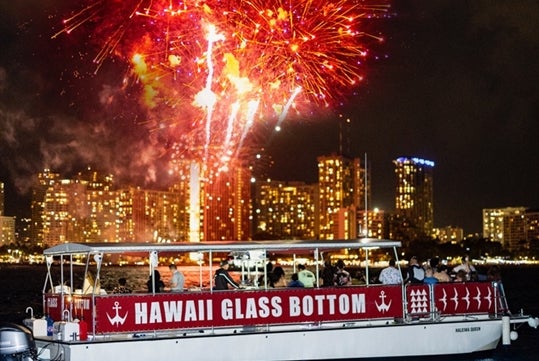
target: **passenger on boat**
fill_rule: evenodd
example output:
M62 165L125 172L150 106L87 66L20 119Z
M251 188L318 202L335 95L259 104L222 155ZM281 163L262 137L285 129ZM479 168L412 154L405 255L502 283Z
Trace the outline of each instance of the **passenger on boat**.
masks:
M425 276L423 280L423 283L428 284L433 284L438 283L438 280L434 277L434 273L432 268L430 265L425 267Z
M126 278L122 278L124 277L118 279L118 286L113 289L113 293L118 294L132 293L132 289L128 287L127 286L127 282Z
M334 279L334 284L337 286L344 286L351 285L351 279L350 274L349 272L345 270L345 265L344 261L341 259L337 261L336 266L336 271Z
M269 259L267 259L267 262L265 268L265 273L260 276L257 281L257 286L266 288L269 284L269 277L272 272L274 267L273 262ZM266 275L267 277L268 282L266 285Z
M316 282L316 278L314 273L306 269L305 265L303 264L299 264L298 266L298 270L299 270L297 274L299 280L304 286L305 287L310 288L314 287L314 286Z
M406 283L423 283L423 281L425 274L424 270L419 264L416 256L412 256L409 261L409 266L408 266Z
M428 262L433 271L433 273L435 273L437 272L440 265L440 261L438 257L434 257L428 260L430 261Z
M270 283L270 287L276 288L281 287L286 287L287 285L286 279L285 277L285 273L282 267L280 266L276 266L273 270L269 277Z
M321 271L321 275L320 275L323 281L322 287L333 287L335 284L335 279L334 281L336 271L330 261L326 261L323 270Z
M170 281L170 291L173 292L183 292L185 279L184 275L178 270L176 265L174 264L169 264L169 269L172 273Z
M291 277L291 281L289 282L287 286L289 287L296 288L303 288L304 286L304 285L299 279L298 273L293 273Z
M235 281L232 278L228 272L229 264L227 260L221 262L220 267L216 272L214 276L214 290L227 290L229 285L233 288L237 289L240 288L239 284Z
M156 269L154 269L153 274L153 278L151 274L148 279L147 284L148 292L153 293L157 293L162 292L165 286L164 282L161 279L160 272Z
M442 264L440 265L439 265L438 269L439 270L434 273L434 277L439 281L437 282L452 282L452 280L448 273L448 268L446 265Z
M384 284L402 284L402 275L400 271L396 268L396 263L395 259L390 259L389 264L389 266L383 269L382 270L378 278L381 283Z
M487 273L487 280L491 282L500 282L502 281L500 267L499 267L496 265L495 265L491 267L490 268Z
M467 278L466 272L463 270L459 270L456 274L454 281L455 282L459 283L466 282Z
M466 255L461 258L461 264L455 267L452 271L454 274L458 274L459 271L462 270L466 273L466 281L470 281L472 277L472 274L476 272L475 268L470 261L469 257L470 256Z

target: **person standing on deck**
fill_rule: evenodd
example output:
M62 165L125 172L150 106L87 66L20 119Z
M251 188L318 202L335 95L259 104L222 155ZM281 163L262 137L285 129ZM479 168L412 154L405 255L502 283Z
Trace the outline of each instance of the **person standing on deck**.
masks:
M401 273L397 268L395 259L390 259L389 264L389 266L383 269L380 273L379 277L379 281L383 284L402 284L402 277Z
M408 274L406 281L406 283L415 283L413 284L423 283L423 282L425 275L424 269L419 265L418 261L416 256L412 256L409 261Z
M305 265L303 264L299 264L298 267L298 280L307 288L313 288L316 282L316 278L314 273L306 269Z
M240 288L239 284L235 281L232 278L228 272L229 264L226 260L221 262L221 266L216 272L214 276L214 290L227 290L229 285L233 288L238 289Z
M174 264L170 264L169 269L172 273L172 274L170 282L170 291L173 292L183 292L185 279L183 274L178 270L176 265Z

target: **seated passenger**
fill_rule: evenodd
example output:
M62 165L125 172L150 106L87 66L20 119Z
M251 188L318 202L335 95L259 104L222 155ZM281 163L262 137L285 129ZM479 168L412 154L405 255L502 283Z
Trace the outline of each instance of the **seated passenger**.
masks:
M165 286L164 282L161 279L160 272L156 269L154 269L153 274L153 278L151 274L147 282L148 292L152 293L156 292L154 293L162 292Z
M132 290L128 287L127 286L127 282L126 278L122 278L124 277L118 279L118 286L114 288L113 293L118 294L132 293Z
M446 265L442 264L438 267L438 272L437 270L434 274L434 276L438 281L439 282L451 282L452 280L448 273L448 268Z
M433 284L438 283L438 280L432 275L434 274L433 271L432 267L430 265L425 268L425 276L423 280L423 283L428 284Z
M291 282L288 283L288 287L290 287L294 288L294 287L298 288L303 288L304 286L304 284L299 280L298 273L294 273L291 277Z
M339 260L336 265L336 271L334 279L335 285L340 286L347 286L352 284L350 273L344 269L345 265L344 261L343 260Z
M458 282L462 283L467 281L467 275L466 271L462 270L459 270L456 274L454 281L454 282Z
M499 267L495 265L488 270L487 275L487 281L494 282L501 282L501 272Z
M465 272L466 277L465 281L470 281L472 277L472 273L476 272L476 270L472 263L471 263L470 259L468 255L466 255L461 258L461 264L455 267L452 272L456 274L458 274L461 270Z
M279 287L286 287L287 283L286 285L285 273L282 267L278 266L273 269L273 271L269 276L270 283L270 287L276 288Z

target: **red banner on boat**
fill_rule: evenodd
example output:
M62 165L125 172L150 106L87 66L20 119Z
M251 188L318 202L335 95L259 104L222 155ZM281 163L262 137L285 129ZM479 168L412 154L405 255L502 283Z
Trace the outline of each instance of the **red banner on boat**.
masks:
M240 291L196 292L151 294L111 295L96 297L96 333L123 332L136 332L156 330L209 327L236 326L251 326L255 325L358 320L402 317L403 313L402 291L400 286L375 286L370 287L321 288L307 289L285 289L265 291Z
M495 311L496 296L493 286L490 282L473 282L471 283L444 283L436 284L434 288L434 300L437 310L442 314L486 313L491 313Z
M492 284L488 282L472 282L468 283L439 283L432 285L408 285L406 288L406 294L408 302L408 307L407 311L412 315L429 315L434 311L447 315L451 314L480 313L493 313L495 310L496 295Z

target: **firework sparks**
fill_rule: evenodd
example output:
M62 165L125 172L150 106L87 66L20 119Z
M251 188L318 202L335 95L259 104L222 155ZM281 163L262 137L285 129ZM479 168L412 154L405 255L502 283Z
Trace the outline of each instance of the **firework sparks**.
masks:
M219 0L102 0L90 3L65 21L65 29L52 37L88 28L99 40L101 48L94 60L98 69L108 57L118 57L132 64L132 73L142 87L141 98L148 111L148 127L172 144L173 159L194 159L219 168L232 159L240 158L245 142L259 121L266 125L274 121L274 128L279 128L292 111L298 112L312 106L327 107L344 92L356 86L361 79L362 61L368 53L367 42L381 39L361 29L368 19L382 15L388 8L386 4L375 5L359 0Z

